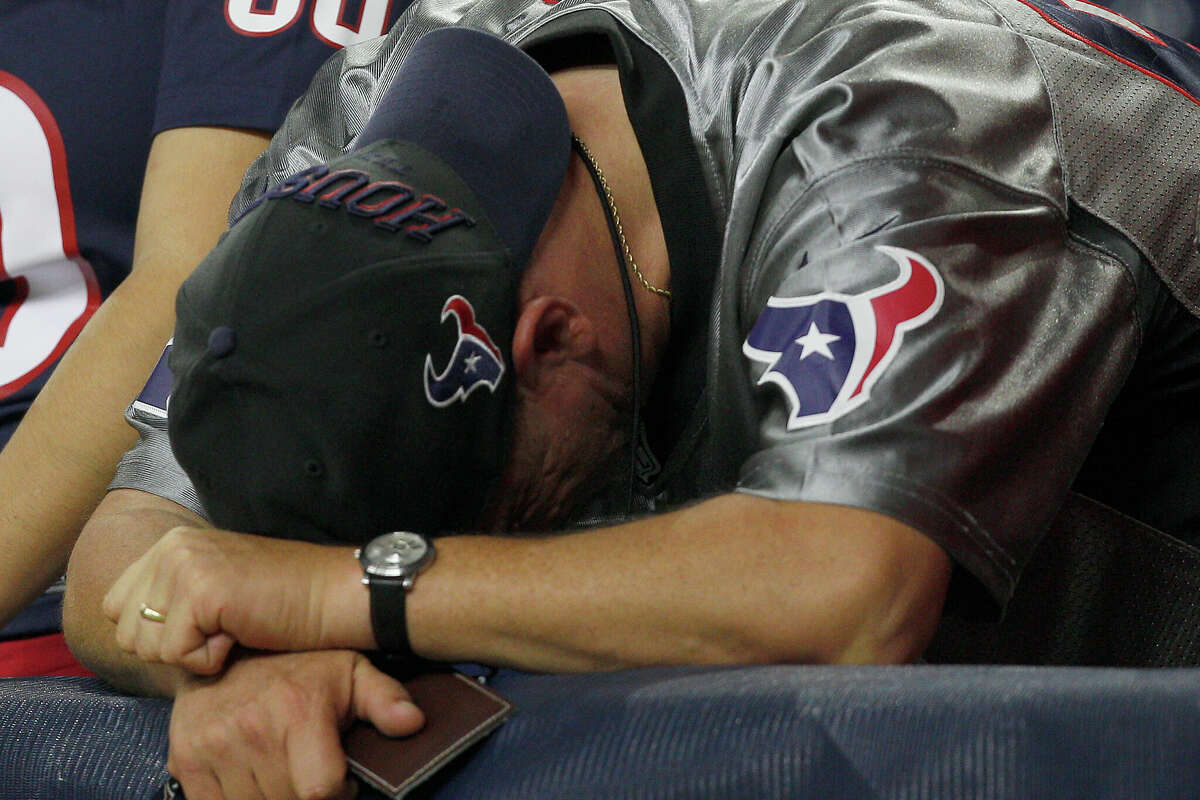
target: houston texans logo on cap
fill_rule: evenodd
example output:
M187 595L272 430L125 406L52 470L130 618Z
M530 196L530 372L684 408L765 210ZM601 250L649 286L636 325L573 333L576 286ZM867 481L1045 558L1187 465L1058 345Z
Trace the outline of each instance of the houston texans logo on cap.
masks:
M899 350L904 333L928 322L941 306L945 289L936 269L922 256L902 248L879 246L875 249L893 259L900 268L900 277L883 287L857 295L828 292L800 297L771 297L744 343L743 352L749 359L769 365L757 383L773 383L782 390L791 405L787 428L793 430L833 421L867 401L871 388Z
M474 310L470 302L460 295L453 295L446 300L440 317L443 323L450 314L454 316L458 330L457 343L446 368L439 374L435 373L431 355L427 354L424 369L424 383L427 399L432 405L441 408L463 399L480 386L487 386L492 393L500 383L505 367L500 351L484 328L476 322Z

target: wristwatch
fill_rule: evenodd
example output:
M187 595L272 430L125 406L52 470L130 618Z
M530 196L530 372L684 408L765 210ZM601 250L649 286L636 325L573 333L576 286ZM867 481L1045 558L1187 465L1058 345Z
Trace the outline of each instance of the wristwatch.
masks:
M436 552L432 541L421 534L405 531L397 531L379 535L354 553L363 568L362 582L369 587L371 621L376 641L381 651L405 659L418 659L411 648L407 632L406 615L406 595L413 585L417 575L433 562Z

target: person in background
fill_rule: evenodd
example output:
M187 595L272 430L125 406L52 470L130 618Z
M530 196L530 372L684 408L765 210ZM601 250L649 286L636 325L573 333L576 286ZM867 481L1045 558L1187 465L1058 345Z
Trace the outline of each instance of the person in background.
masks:
M247 0L108 0L104 2L0 0L0 274L0 598L0 676L81 673L59 634L61 584L46 591L63 572L77 533L100 498L132 436L119 415L144 381L173 325L172 299L180 282L211 247L224 227L228 205L243 173L322 62L340 46L385 34L408 3L366 0L350 10L336 0L301 0L271 4Z

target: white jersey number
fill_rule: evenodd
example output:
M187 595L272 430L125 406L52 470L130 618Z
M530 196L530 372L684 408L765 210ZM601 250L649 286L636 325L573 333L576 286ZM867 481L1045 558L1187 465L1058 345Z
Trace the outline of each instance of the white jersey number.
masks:
M63 353L100 303L98 284L90 265L79 255L67 171L65 147L57 125L47 106L27 84L7 72L0 72L0 171L6 178L0 182L0 286L4 289L0 304L0 398L8 397L26 385Z
M309 14L313 31L321 39L334 47L342 47L367 39L378 37L386 32L392 0L363 0L356 20L347 19L345 0L312 0ZM275 0L269 9L261 9L259 0L225 0L226 18L233 29L244 35L255 36L267 36L279 33L297 22L304 13L308 0Z

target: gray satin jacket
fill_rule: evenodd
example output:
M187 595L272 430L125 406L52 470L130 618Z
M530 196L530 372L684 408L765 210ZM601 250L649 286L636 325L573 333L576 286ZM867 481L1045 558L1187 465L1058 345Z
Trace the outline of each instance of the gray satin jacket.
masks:
M1196 311L1200 258L1195 246L1200 110L1185 93L1091 45L1053 12L1086 19L1057 0L653 0L483 0L420 0L387 37L340 51L324 66L246 179L231 217L277 180L348 149L411 43L432 28L452 24L481 28L521 45L542 31L600 11L664 61L682 91L690 137L676 146L694 149L716 232L715 264L696 265L712 282L696 337L702 389L673 410L686 421L643 488L657 507L729 490L870 508L909 523L938 541L1001 605L1081 466L1149 338L1154 316L1169 304ZM115 485L141 487L188 503L183 478L171 475L144 453L129 457Z

